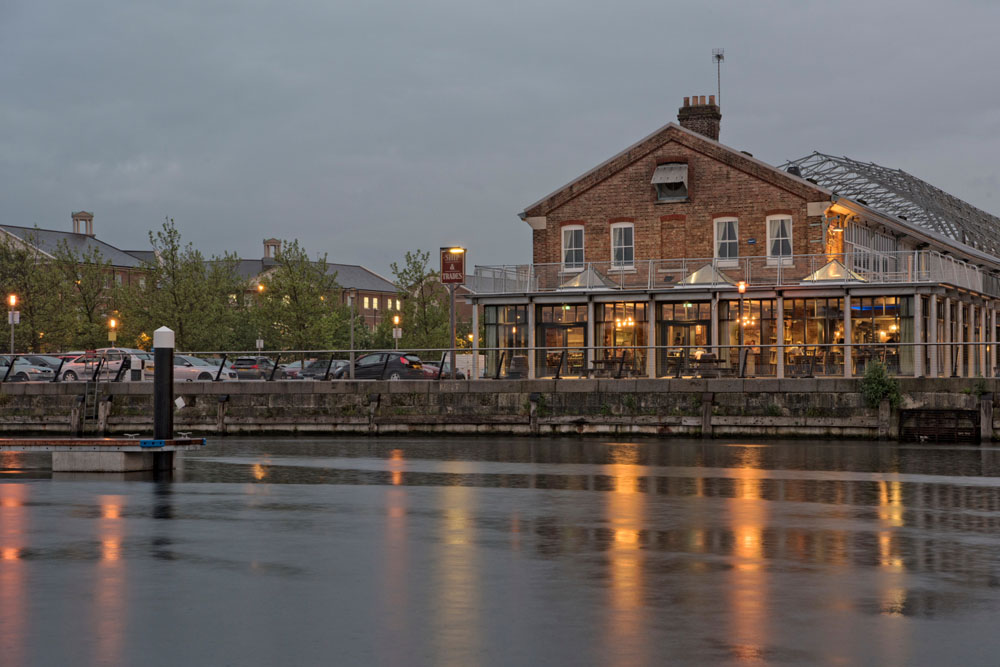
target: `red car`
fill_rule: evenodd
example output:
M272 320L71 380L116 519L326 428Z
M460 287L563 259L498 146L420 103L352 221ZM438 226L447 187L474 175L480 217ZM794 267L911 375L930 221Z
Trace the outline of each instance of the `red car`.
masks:
M441 370L441 363L432 363L424 362L422 368L424 377L428 379L439 379L439 369L440 371L440 379L451 379L451 367L450 362L445 361ZM466 376L461 370L457 371L456 379L465 380Z

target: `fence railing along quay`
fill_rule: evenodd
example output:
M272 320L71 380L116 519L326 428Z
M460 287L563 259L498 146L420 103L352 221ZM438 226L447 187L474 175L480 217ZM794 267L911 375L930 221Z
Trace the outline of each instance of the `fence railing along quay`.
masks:
M497 294L600 290L644 290L676 288L735 286L741 281L752 287L780 287L837 283L874 284L942 283L1000 297L1000 280L997 276L961 260L930 250L892 252L856 251L828 254L794 255L783 257L695 258L639 260L626 264L608 261L595 262L477 266L467 285L476 294Z
M882 363L890 375L898 377L983 378L1000 377L1000 342L983 341L950 343L908 343L902 342L831 344L796 343L641 346L495 347L457 348L455 376L464 379L694 378L850 378L863 376L872 362ZM186 353L207 361L208 372L175 369L175 384L190 381L269 381L304 378L325 381L351 378L350 363L354 358L355 379L407 379L442 380L451 379L450 348L421 349L242 351L209 351ZM136 360L131 367L120 362L97 360L82 373L73 364L64 364L50 373L28 376L19 366L0 368L0 384L18 382L131 382L151 380L152 374ZM229 363L240 358L268 359L235 377ZM374 363L363 367L359 360L367 355L378 355ZM406 363L397 361L400 354L409 357ZM408 364L406 372L393 373ZM302 373L315 363L312 373Z

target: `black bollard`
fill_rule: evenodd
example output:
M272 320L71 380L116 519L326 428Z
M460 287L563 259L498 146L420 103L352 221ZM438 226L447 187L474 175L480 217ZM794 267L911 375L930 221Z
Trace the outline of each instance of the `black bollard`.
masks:
M162 327L154 332L154 373L153 404L154 440L173 440L174 393L173 384L174 347L175 341L173 331L166 327ZM173 467L173 452L161 452L154 454L156 469L169 469Z

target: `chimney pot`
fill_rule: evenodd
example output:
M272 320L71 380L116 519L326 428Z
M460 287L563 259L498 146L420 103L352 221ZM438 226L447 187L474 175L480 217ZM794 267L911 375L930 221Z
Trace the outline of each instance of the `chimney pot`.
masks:
M685 98L685 105L679 109L677 118L681 127L700 134L718 142L720 132L721 114L719 107L715 105L715 95L709 98L712 104L706 104L706 96L692 96L691 105L687 104L689 98Z
M715 105L716 103L715 99L715 95L709 95L709 104L711 105Z
M689 97L684 97L683 100L683 105L684 107L688 107L689 105Z

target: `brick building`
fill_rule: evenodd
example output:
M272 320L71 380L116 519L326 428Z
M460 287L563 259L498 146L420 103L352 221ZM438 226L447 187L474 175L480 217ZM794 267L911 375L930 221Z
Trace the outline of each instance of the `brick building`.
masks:
M815 153L777 168L719 142L721 112L713 97L685 98L677 119L523 210L519 217L530 226L533 240L533 264L478 267L468 284L482 308L489 364L521 358L529 376L579 376L609 370L653 377L725 372L780 377L796 374L854 376L875 358L886 363L893 372L906 375L995 374L1000 264L1000 220L901 171Z

